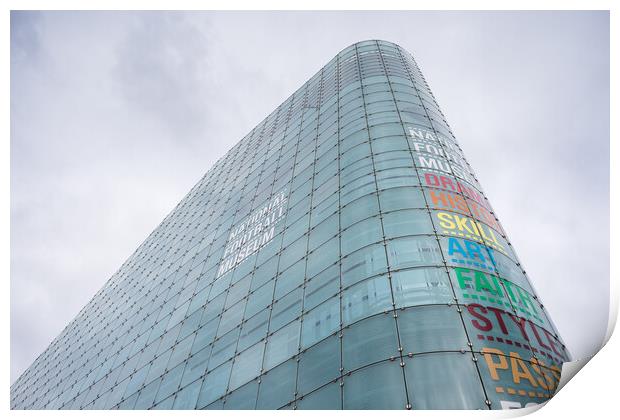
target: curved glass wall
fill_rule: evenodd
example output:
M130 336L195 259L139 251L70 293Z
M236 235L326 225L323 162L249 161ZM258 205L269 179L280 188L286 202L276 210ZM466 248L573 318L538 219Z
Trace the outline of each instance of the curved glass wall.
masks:
M521 266L504 231L411 55L396 45L385 41L364 41L342 51L217 162L60 335L11 388L12 408L109 409L511 409L544 402L553 395L567 351Z

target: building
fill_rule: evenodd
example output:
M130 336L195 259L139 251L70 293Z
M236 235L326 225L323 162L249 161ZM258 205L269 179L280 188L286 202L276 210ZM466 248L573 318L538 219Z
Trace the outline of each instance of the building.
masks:
M367 40L344 49L217 162L11 388L11 408L115 409L318 409L495 409L521 407L546 401L554 393L567 352L524 271L412 56L394 43Z

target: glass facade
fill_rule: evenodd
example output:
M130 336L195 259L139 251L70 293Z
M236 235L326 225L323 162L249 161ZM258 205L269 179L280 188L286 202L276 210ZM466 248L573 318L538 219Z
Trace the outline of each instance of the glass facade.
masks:
M412 56L396 44L383 41L364 41L344 49L216 163L11 388L11 407L37 409L487 409L514 408L544 402L553 395L567 351L520 264L505 233Z

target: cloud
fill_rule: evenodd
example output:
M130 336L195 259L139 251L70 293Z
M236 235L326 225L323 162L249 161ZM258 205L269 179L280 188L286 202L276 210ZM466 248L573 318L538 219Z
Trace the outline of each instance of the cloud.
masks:
M118 94L126 99L130 104L142 110L154 119L163 122L180 142L197 132L203 132L208 125L208 115L207 110L210 94L209 78L213 64L209 62L207 47L209 43L206 33L202 30L182 13L173 13L165 14L145 12L131 17L125 30L125 35L117 47L117 57L111 77L118 82Z

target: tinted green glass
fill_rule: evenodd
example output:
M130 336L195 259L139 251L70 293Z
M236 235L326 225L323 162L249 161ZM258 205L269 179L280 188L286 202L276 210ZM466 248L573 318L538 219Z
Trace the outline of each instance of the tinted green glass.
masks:
M345 409L404 409L407 403L407 399L403 375L403 370L396 361L392 362L388 361L373 365L360 370L345 378L343 390L344 390L343 404Z
M396 322L391 312L387 314L380 314L360 321L350 326L343 331L342 345L343 361L343 366L346 371L350 371L377 361L399 356L399 347L398 336L396 328Z
M276 409L281 407L294 399L296 370L297 370L297 362L291 360L266 373L261 377L261 381L259 389L257 405L257 409Z
M340 340L336 337L332 336L305 350L300 355L299 370L297 384L297 390L302 395L308 393L322 385L337 378L340 374Z
M534 291L503 230L411 55L393 43L370 40L348 46L268 116L212 167L49 347L11 387L11 409L173 409L468 408L514 408L547 401L557 385L562 362L570 357L548 315Z
M470 352L465 353L442 353L417 355L407 361L405 367L410 401L414 409L486 409L484 392Z

